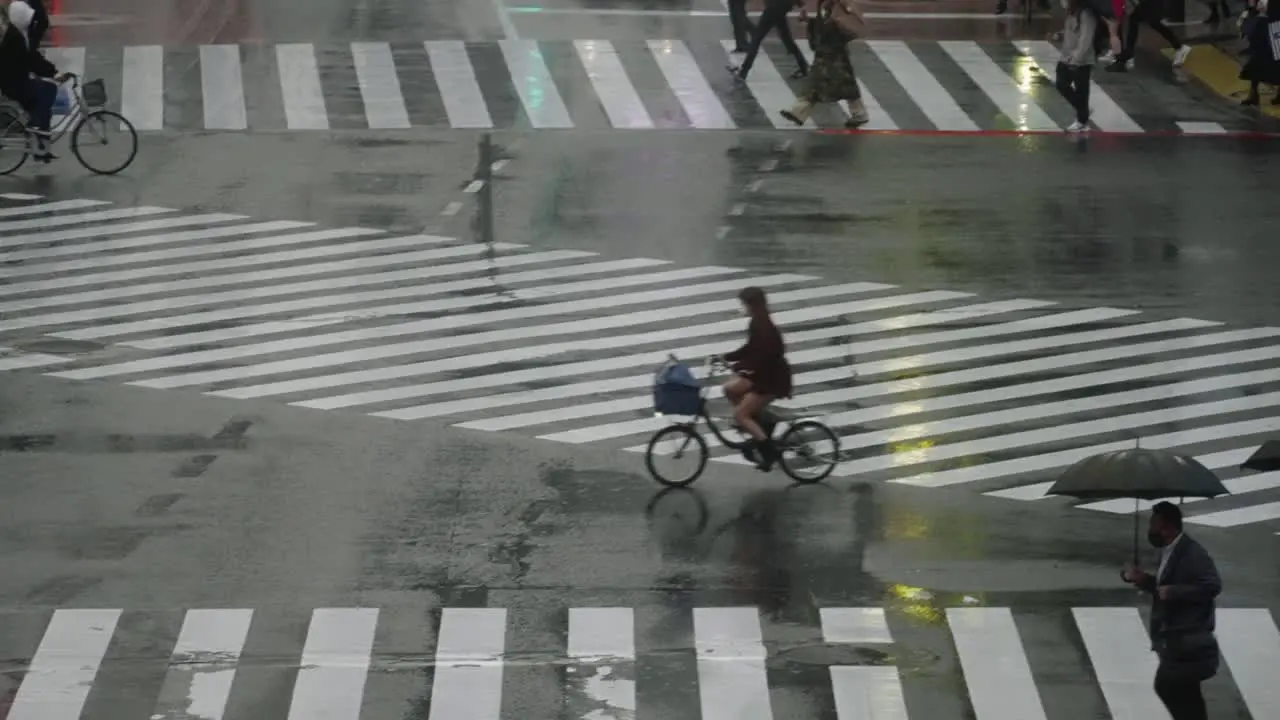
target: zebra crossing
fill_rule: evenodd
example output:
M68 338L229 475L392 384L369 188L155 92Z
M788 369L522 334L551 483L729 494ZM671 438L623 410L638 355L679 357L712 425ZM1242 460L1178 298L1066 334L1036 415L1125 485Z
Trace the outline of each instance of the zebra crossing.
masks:
M734 348L742 340L735 293L748 283L767 288L777 320L786 330L796 389L791 406L809 409L840 433L845 458L833 474L929 488L961 488L1020 502L1067 502L1044 496L1053 473L1088 455L1135 445L1188 452L1221 474L1232 496L1186 504L1188 523L1214 527L1276 526L1280 516L1280 473L1244 474L1236 468L1268 437L1280 433L1280 327L1241 328L1193 318L1154 318L1124 307L1065 308L1032 298L984 299L962 291L908 289L875 282L832 283L797 273L759 273L726 266L681 267L656 257L605 258L588 251L533 248L515 243L474 244L432 235L395 236L372 228L320 228L310 222L262 221L230 213L189 214L165 207L113 207L98 200L6 195L0 209L0 368L80 381L103 381L411 421L432 420L479 432L514 432L568 445L589 445L637 453L666 421L651 412L651 372L673 352L690 362ZM1096 502L1078 506L1096 512L1130 513L1132 502ZM733 465L745 460L717 448L712 462ZM41 350L59 343L80 349L62 354Z
M753 606L731 607L572 607L532 618L518 608L422 608L410 614L371 607L317 608L306 616L241 608L173 610L75 609L0 614L9 669L0 675L0 706L10 720L77 720L83 717L124 717L165 719L346 720L403 717L408 704L420 708L408 716L445 719L490 720L519 717L631 718L661 712L706 720L767 720L787 714L855 720L952 719L916 696L939 693L966 695L976 720L1047 718L1038 683L1080 684L1082 693L1098 692L1112 720L1151 720L1168 717L1150 686L1156 663L1139 610L1125 607L1078 607L1034 615L1003 607L948 607L924 635L932 652L943 645L956 661L922 660L913 647L922 633L905 614L878 607L821 607L804 623L773 622ZM1280 660L1280 632L1267 608L1219 609L1217 635L1225 662L1211 686L1234 687L1237 700L1257 720L1280 715L1280 694L1272 675ZM856 647L878 650L889 662L855 663L836 654L810 674L809 708L800 708L776 686L780 676L798 671L797 650ZM552 693L526 693L530 666L563 670L536 678L554 687ZM655 678L687 676L697 690L683 695ZM1056 655L1049 678L1035 656L1047 646ZM107 685L130 682L127 705ZM42 636L29 631L36 620L45 620ZM673 704L697 705L672 713ZM1023 640L1029 626L1037 641Z
M664 40L627 41L608 40L386 43L314 44L88 47L50 47L46 54L60 68L106 81L110 107L124 114L138 130L288 130L448 128L625 129L632 130L770 128L797 129L778 112L793 103L801 82L789 78L792 61L768 45L744 86L734 82L727 71L732 42ZM873 40L855 44L852 51L872 120L864 129L887 131L1060 131L1073 121L1073 112L1051 85L1058 51L1044 40L979 45L969 41L911 42ZM1178 117L1188 107L1180 92L1140 90L1127 78L1098 77L1092 94L1093 121L1099 130L1114 132L1254 132L1252 121L1220 110L1196 110L1196 117ZM845 116L826 107L805 128L842 127Z

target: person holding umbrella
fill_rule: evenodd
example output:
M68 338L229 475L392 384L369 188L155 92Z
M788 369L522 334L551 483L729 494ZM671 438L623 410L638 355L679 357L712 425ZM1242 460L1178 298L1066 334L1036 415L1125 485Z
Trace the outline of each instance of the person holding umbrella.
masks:
M1219 648L1215 636L1215 600L1222 590L1222 583L1214 561L1203 546L1183 532L1181 511L1178 506L1166 501L1153 505L1147 536L1149 543L1161 550L1160 564L1154 574L1145 572L1135 564L1127 566L1122 573L1123 580L1152 595L1150 634L1159 662L1154 681L1154 689L1174 720L1207 720L1206 704L1201 689L1202 682L1216 675L1220 662Z

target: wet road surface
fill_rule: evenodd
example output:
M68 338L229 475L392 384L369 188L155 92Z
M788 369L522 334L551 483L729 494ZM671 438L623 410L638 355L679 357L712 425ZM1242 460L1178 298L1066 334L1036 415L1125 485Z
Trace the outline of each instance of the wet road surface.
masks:
M1153 708L1147 683L1125 684L1118 659L1150 676L1135 594L1118 586L1115 568L1128 554L1129 519L1033 504L1012 515L1002 501L954 492L857 481L788 489L776 478L714 466L693 490L664 494L618 454L585 449L569 454L537 441L229 400L181 401L164 392L8 374L3 389L5 496L2 650L13 717L405 718L467 711L469 717L854 717L865 692L902 702L909 717L960 718L995 701L1054 719L1118 712L1127 698ZM1222 609L1218 629L1230 668L1207 686L1211 702L1228 714L1272 712L1262 666L1246 657L1275 639L1265 614ZM1275 609L1276 578L1257 550L1269 538L1198 527L1194 534L1214 552L1227 584L1222 607ZM725 652L743 658L727 676L713 658ZM27 662L47 671L24 685L16 685ZM54 644L73 652L74 668L49 651ZM876 717L905 718L891 701ZM996 655L1014 660L1013 670L996 671ZM476 665L476 659L499 657L505 666ZM769 699L743 709L743 697Z

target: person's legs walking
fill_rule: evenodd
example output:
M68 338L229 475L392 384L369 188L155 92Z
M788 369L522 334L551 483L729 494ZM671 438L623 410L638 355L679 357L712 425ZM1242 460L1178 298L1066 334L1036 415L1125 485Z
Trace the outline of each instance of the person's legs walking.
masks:
M746 79L758 53L764 38L780 21L785 22L785 8L780 14L777 8L766 6L759 19L751 39L751 43L746 56L742 63L735 71L741 79Z
M797 45L791 32L789 24L784 14L777 26L777 32L787 52L792 55L797 64L797 73L792 77L802 77L808 73L808 62L805 56Z

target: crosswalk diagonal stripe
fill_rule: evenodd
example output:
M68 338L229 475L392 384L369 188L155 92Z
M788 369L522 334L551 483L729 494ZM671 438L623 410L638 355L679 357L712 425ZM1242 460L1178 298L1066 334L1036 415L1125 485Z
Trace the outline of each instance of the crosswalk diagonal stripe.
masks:
M695 128L706 129L732 129L736 126L701 72L695 59L686 44L679 40L649 40L648 47L663 76Z
M1273 520L1280 518L1280 501L1217 511L1193 516L1186 518L1186 522L1193 525L1227 528ZM1274 475L1270 480L1268 490L1276 487Z
M194 609L187 612L172 653L169 670L162 686L152 720L179 720L195 716L211 720L222 720L232 689L242 651L251 626L253 609Z
M629 79L618 52L608 40L576 40L575 48L589 80L613 128L651 129L654 125L634 86Z
M0 232L4 233L21 230L53 228L61 226L94 223L111 220L134 218L175 212L173 209L159 207L143 206L130 208L120 208L90 212L65 214L59 214L46 218L4 221L0 222ZM7 247L17 243L15 238L0 236L0 240Z
M773 720L765 663L767 653L763 640L758 610L753 607L727 607L723 608L694 608L694 628L701 716L705 720Z
M88 238L97 238L106 236L175 228L196 225L243 220L245 216L230 214L217 213L204 215L185 216L159 220L151 220L75 229L0 237L0 248L4 248L36 243L48 244ZM13 293L8 287L0 287L0 295Z
M463 399L402 408L389 412L388 416L403 419L411 419L464 414L468 412L631 389L642 391L652 380L652 375L647 374L554 386L547 388ZM794 346L804 342L908 328L924 325L960 322L989 315L1045 307L1053 303L1034 301L1001 301L894 317L845 325L843 319L835 326L789 332L788 341ZM827 319L868 308L863 300L774 311L775 322L788 324ZM663 330L656 337L663 340L736 333L741 330L740 322L722 321L692 327ZM556 410L566 419L596 415L595 409L600 407L605 415L613 409L605 409L605 403L576 404ZM647 408L652 400L647 394L642 397L609 401L620 411ZM490 425L483 420L459 424L473 429L490 429ZM536 413L506 417L512 422L519 422L526 417L532 418ZM500 417L490 419L497 425L509 421Z
M357 42L350 45L361 96L363 98L368 128L373 129L402 129L411 127L389 43L379 42Z
M528 40L508 39L499 41L499 46L505 60L518 96L523 106L525 115L534 128L573 128L574 124L543 58L537 42Z
M1128 115L1121 108L1095 80L1091 80L1090 97L1091 113L1091 122L1103 131L1128 132L1143 132L1143 128ZM1055 77L1055 68L1060 54L1054 46L1046 41L1018 41L1013 44L1022 54L1030 58L1038 67L1042 74L1052 82Z
M449 120L450 126L456 128L493 128L493 122L474 70L469 59L465 44L460 41L426 41L425 45L434 78Z
M1155 674L1157 661L1154 653L1150 652L1150 641L1138 611L1133 608L1073 608L1074 618L1113 720L1147 720L1163 716L1166 712L1160 701L1151 689L1151 680Z
M53 355L33 353L18 352L11 348L0 347L0 371L16 370L49 366L51 365L66 364L72 362L71 358Z
M941 41L941 47L996 105L1017 129L1042 130L1058 130L1062 127L1046 114L1034 100L1031 94L1019 88L1011 77L992 60L977 43L970 41Z
M1253 717L1258 718L1273 716L1280 708L1280 685L1276 681L1274 669L1280 656L1280 631L1268 610L1260 608L1233 608L1216 610L1216 633L1222 653L1233 679Z
M948 608L946 614L977 720L1046 720L1046 714L1012 614L1007 608Z
M757 57L746 81L748 88L766 113L773 127L783 129L797 129L801 128L812 129L816 127L812 119L807 119L801 127L782 117L780 112L796 102L796 97L784 80L766 53L761 52ZM736 44L733 40L723 40L723 45L727 59Z
M14 217L26 215L32 215L69 210L76 210L107 205L111 204L103 201L83 199L57 201L13 207L0 208L0 218Z
M276 45L276 58L287 126L291 129L329 129L329 122L313 45L308 42Z
M378 608L322 608L314 611L300 661L300 669L294 685L288 720L359 720L379 613Z
M458 718L473 720L498 720L501 712L503 681L503 658L506 646L507 610L498 608L444 608L442 612L438 637L433 683L428 720L454 720Z
M248 128L241 62L241 48L237 45L201 45L199 58L205 129L243 130Z
M60 247L50 247L4 254L5 261L26 260L63 257L179 243L194 240L210 240L219 238L313 227L315 223L291 221L268 221L238 225L207 228L199 230L130 237L121 239L96 241ZM231 220L242 219L238 216L214 216L225 217Z
M916 104L939 130L952 131L976 131L980 129L956 103L941 84L927 69L903 41L870 41L866 44L879 58Z
M155 331L170 332L176 329L229 320L271 315L409 296L425 296L493 287L490 278L469 278L424 286L408 285L336 295L316 295L258 305L243 304L181 315L170 315L138 321L98 326L56 335L73 339L87 339L136 334ZM440 266L434 269L453 268L454 273L436 272L436 276L459 274L492 268L514 268L529 264L576 258L590 254L574 251L551 251L496 258L493 262L477 261ZM602 262L510 273L503 276L504 283L517 285L546 279L615 271L619 266L634 267L634 262ZM247 300L241 292L233 291L204 295L184 296L121 306L122 310L142 312ZM175 336L121 342L120 344L145 349L158 349L183 346L188 343L171 341ZM378 285L403 279L422 279L424 271L402 272L393 277L376 280Z
M98 672L121 614L121 610L101 609L60 609L55 611L37 651L9 709L8 720L79 720L93 681Z

